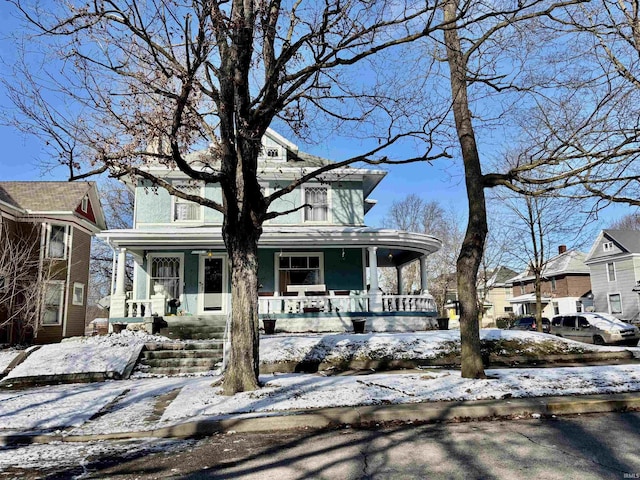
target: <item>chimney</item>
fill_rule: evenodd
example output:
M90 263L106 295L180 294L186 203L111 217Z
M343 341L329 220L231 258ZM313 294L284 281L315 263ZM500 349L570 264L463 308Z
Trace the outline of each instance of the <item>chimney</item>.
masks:
M561 254L565 253L567 249L566 245L559 245L558 249L558 253Z

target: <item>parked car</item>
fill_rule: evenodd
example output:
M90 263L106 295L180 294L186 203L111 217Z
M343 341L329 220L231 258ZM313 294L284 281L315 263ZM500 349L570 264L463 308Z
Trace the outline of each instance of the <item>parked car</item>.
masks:
M526 317L516 318L510 329L530 331L537 331L536 318L532 316L524 316ZM549 333L550 329L550 321L547 317L542 317L542 331L545 333Z
M551 324L551 333L566 338L587 343L592 343L597 345L612 344L622 344L634 346L637 345L640 338L640 332L638 328L622 321L611 315L606 313L572 313L553 317Z

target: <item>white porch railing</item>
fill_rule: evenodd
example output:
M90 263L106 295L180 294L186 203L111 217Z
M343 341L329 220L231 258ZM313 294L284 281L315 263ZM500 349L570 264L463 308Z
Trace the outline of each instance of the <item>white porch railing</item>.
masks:
M436 309L435 302L432 297L417 295L382 295L382 301L383 311L399 311L403 312L420 311L433 311Z
M332 312L366 312L370 311L369 295L337 295L315 296L293 296L285 295L259 296L259 314L291 313ZM432 297L417 295L383 295L382 300L382 311L395 312L431 312L436 310L435 302Z
M136 318L151 317L152 315L152 299L140 299L138 300L127 300L126 305L126 317L138 317Z

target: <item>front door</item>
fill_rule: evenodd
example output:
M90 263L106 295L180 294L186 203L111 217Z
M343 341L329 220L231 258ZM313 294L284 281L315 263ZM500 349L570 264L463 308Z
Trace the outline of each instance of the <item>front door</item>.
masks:
M222 256L202 256L200 266L200 314L215 314L226 313L226 301L227 297L226 292L227 277L226 272L226 259Z

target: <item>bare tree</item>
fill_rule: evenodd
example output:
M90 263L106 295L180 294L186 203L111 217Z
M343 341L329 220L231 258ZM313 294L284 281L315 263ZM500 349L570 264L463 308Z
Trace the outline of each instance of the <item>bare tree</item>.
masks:
M396 85L376 82L374 75L354 83L350 66L421 37L442 26L433 6L404 5L396 2L343 2L335 0L318 3L295 2L284 5L278 0L242 1L193 0L180 6L158 0L143 3L132 0L86 3L60 1L46 7L17 0L12 2L36 31L21 53L33 52L41 45L41 52L60 53L62 61L41 64L43 74L33 76L33 60L16 61L17 79L4 82L10 97L23 114L13 122L24 130L40 134L57 154L54 158L68 169L71 180L105 172L114 177L140 177L178 197L198 203L224 214L223 237L230 258L232 291L231 350L223 388L226 394L258 388L257 245L265 221L290 212L271 211L270 205L306 181L358 161L374 164L388 161L380 152L407 137L427 136L433 126L426 120L407 114L407 106L417 104L397 98L385 104ZM356 121L379 143L361 155L304 173L283 188L264 196L259 188L257 160L266 128L277 118L288 123L294 132L306 132L308 118L327 118L340 123ZM222 203L182 192L165 179L152 174L145 167L151 163L179 170L196 181L221 185ZM197 167L185 159L185 153L199 145L209 145L210 154ZM442 151L432 153L430 142L422 152L397 161L433 160L447 155ZM372 111L385 113L374 118Z
M586 232L590 221L590 212L582 210L584 202L566 199L559 195L553 196L524 196L500 197L502 208L501 214L512 230L513 243L507 254L526 266L528 274L534 277L534 289L536 305L537 330L542 333L542 291L543 273L550 259L556 256L554 246L570 244L574 248L579 248L584 245L584 239L593 237Z
M125 229L133 227L134 197L132 192L120 182L108 179L102 183L100 188L101 202L103 206L107 225L113 229ZM89 302L93 304L103 297L110 294L113 270L113 253L106 243L93 239L92 244L90 262L90 282L88 294ZM125 283L129 285L133 284L133 267L132 262L127 262L125 273L127 277ZM87 321L91 320L88 315Z
M628 230L640 230L640 214L628 214L614 221L609 228L613 229Z
M447 301L447 293L453 289L451 282L462 237L458 219L452 207L445 208L439 202L426 200L414 194L410 194L402 200L394 201L382 222L384 227L429 234L434 236L442 241L442 248L427 258L428 279L429 291L434 298L440 315L444 315ZM420 278L419 262L415 261L404 268L404 278L407 287L419 284ZM384 279L391 289L396 288L397 275L387 275Z
M55 262L41 261L39 253L38 230L36 226L26 225L18 228L19 234L10 230L3 233L3 240L0 244L0 328L6 332L7 341L11 344L28 342L32 340L41 323L45 298L48 293L47 282L56 276L60 268Z

